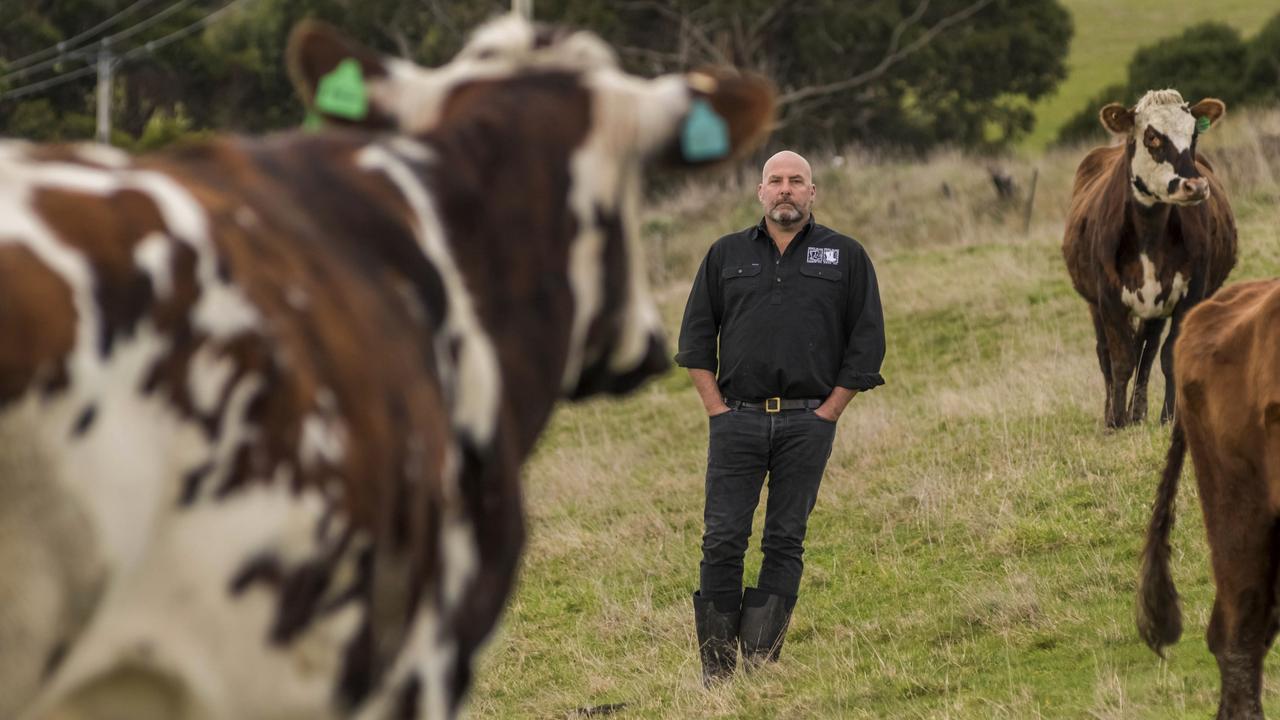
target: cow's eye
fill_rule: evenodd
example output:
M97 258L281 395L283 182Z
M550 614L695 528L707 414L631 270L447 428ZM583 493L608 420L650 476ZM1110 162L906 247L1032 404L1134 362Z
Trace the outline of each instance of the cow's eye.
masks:
M1147 137L1146 143L1149 148L1154 149L1158 149L1162 146L1162 142L1161 138L1157 135L1152 134Z

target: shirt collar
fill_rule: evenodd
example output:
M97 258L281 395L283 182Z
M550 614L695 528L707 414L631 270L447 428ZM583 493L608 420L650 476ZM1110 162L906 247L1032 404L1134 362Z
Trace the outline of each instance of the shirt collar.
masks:
M756 239L767 239L772 240L767 227L765 218L763 215L753 231L753 237ZM815 223L815 216L812 212L805 224L796 235L792 242L805 238Z

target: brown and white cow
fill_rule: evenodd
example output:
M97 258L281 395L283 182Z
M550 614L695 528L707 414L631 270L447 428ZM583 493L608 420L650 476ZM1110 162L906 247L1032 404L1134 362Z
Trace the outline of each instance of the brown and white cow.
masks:
M138 159L96 146L0 145L0 718L447 718L457 712L469 683L473 653L491 631L510 591L524 533L517 472L558 397L628 390L666 365L658 315L647 289L635 219L645 165L704 166L752 147L772 123L772 94L766 82L723 71L640 79L621 72L609 48L589 34L547 31L509 17L482 28L455 61L434 71L377 56L314 24L296 30L290 48L292 71L306 97L347 57L361 64L368 109L333 132L213 141Z
M1147 408L1147 384L1152 364L1158 350L1167 384L1161 420L1172 418L1175 398L1172 350L1185 312L1219 288L1236 262L1236 228L1228 200L1208 161L1197 153L1198 136L1225 113L1225 105L1217 99L1204 99L1192 107L1175 90L1149 91L1131 110L1112 103L1099 111L1102 125L1125 140L1124 144L1092 150L1078 166L1063 242L1063 254L1075 289L1088 303L1096 335L1096 349L1106 388L1105 421L1110 428L1144 420ZM1160 340L1168 318L1171 330L1161 351ZM1131 377L1135 377L1131 402L1127 388Z
M1178 482L1187 448L1191 452L1207 534L1216 592L1207 634L1208 646L1217 658L1221 676L1220 719L1262 719L1261 692L1263 661L1280 625L1280 571L1280 371L1280 279L1234 284L1203 302L1187 315L1174 355L1179 404L1166 466L1157 493L1144 551L1139 586L1137 622L1140 635L1157 653L1180 637L1182 627L1178 596L1169 570L1169 534L1173 524Z

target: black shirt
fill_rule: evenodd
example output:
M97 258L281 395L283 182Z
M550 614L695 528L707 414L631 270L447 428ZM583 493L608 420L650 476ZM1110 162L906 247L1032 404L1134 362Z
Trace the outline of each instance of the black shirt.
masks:
M720 390L727 398L757 402L769 397L825 399L835 386L864 391L884 383L879 371L885 352L884 323L874 267L863 247L854 240L814 222L812 217L780 255L762 220L759 225L721 238L712 245L694 280L681 327L676 363L687 368L699 368L716 372Z

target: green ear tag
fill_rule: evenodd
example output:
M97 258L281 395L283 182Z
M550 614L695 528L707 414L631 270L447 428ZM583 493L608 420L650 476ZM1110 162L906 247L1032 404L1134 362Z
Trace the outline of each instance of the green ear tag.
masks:
M323 113L351 120L360 120L366 117L368 110L368 100L360 64L354 59L349 58L344 60L332 71L321 78L318 85L315 100L315 108Z
M729 133L726 121L703 99L695 99L681 129L681 148L684 159L691 162L697 162L720 159L726 157L730 150Z
M302 124L302 129L310 131L317 131L323 129L324 125L322 117L314 110L309 110L306 115Z
M1211 121L1209 117L1205 116L1202 116L1198 118L1197 117L1196 126L1197 131L1202 133L1207 131L1211 125Z

